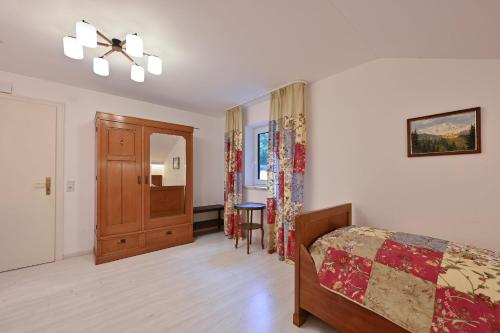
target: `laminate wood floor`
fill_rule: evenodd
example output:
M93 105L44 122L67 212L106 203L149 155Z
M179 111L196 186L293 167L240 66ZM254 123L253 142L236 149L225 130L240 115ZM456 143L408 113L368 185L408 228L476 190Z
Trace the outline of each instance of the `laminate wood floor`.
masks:
M222 233L199 236L194 243L96 266L91 255L76 257L53 263L8 272L0 273L0 332L191 332L285 332L326 332L337 332L317 318L310 317L301 329L292 325L293 301L293 267L277 260L276 255L268 255L266 250L261 250L256 237L249 256L244 247L234 249L233 241L225 239Z

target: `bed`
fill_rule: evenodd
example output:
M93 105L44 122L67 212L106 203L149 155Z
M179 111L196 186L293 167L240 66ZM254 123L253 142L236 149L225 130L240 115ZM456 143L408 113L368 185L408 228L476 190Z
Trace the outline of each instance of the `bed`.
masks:
M353 227L351 221L351 203L339 206L303 214L296 217L295 308L293 319L294 325L301 326L311 313L344 333L400 332L500 332L500 257L498 253L432 238L364 227ZM453 284L444 285L449 278L461 278L464 287L474 284L472 293L460 293ZM356 238L368 239L368 233L378 233L373 236L383 240L376 247ZM348 253L357 246L360 253L373 252L371 259L366 260L365 255ZM399 276L415 280L416 286L404 280L398 280ZM463 271L453 266L469 264ZM413 251L421 251L412 256L413 252L401 253L408 248ZM395 297L400 303L392 303L392 299L384 300L388 297ZM423 257L421 264L408 264ZM418 288L406 293L402 288ZM416 245L405 245L424 239ZM389 275L376 275L385 270ZM350 270L352 265L355 269L354 275ZM335 245L325 245L332 241ZM367 275L365 280L358 278ZM362 271L366 268L368 273Z

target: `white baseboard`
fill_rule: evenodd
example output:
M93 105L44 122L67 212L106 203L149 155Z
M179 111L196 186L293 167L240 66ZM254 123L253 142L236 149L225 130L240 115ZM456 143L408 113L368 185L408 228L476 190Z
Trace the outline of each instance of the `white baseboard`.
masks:
M93 254L93 250L92 249L90 250L80 251L68 254L64 254L63 256L63 260L66 259L81 256L86 255Z

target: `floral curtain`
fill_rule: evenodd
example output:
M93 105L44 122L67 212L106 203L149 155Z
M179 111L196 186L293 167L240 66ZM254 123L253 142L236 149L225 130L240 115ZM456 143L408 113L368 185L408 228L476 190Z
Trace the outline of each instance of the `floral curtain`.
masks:
M239 221L234 208L235 204L241 203L242 199L242 183L243 179L242 170L242 139L243 135L242 128L242 116L240 107L236 107L226 112L225 145L225 168L224 191L224 230L227 237L232 238L236 236L241 237L241 233L237 227Z
M269 253L277 251L280 260L285 260L293 263L295 256L294 252L295 244L295 216L301 212L303 204L303 190L305 166L306 131L304 99L304 83L296 83L271 93L269 132L268 173L267 222L269 226Z

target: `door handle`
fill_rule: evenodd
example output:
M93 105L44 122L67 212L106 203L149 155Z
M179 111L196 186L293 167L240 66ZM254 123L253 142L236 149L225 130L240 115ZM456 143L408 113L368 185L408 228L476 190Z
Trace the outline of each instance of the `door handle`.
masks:
M51 177L46 177L45 180L45 187L46 195L50 195L51 193Z
M45 182L37 183L34 184L37 186L34 186L38 188L40 187L44 187L46 195L50 195L51 193L51 177L46 177L45 180Z

